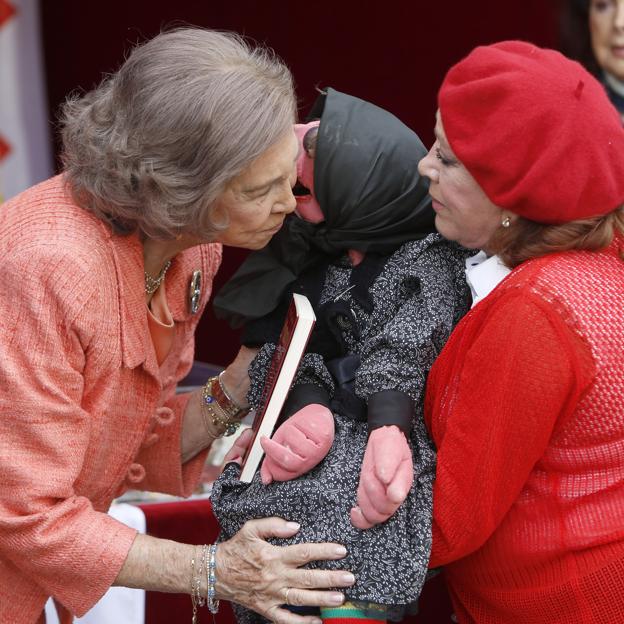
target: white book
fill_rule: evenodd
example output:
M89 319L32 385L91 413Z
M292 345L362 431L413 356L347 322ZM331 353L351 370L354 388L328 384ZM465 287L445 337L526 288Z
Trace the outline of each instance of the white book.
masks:
M316 319L313 309L307 297L294 293L267 375L260 403L253 423L254 437L243 459L240 481L250 483L264 454L259 440L264 436L271 436L289 392L300 362L305 350Z

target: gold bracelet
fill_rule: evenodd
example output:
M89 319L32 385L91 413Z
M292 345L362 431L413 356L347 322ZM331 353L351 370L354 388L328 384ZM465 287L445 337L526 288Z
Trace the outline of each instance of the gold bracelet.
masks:
M195 561L198 546L194 548L195 554L191 559L191 570L192 570L190 586L190 590L192 605L192 624L196 624L198 607L203 607L206 603L206 599L202 594L201 588L202 582L202 577L204 566L206 566L206 576L208 576L208 563L209 545L201 546L198 571L196 570ZM207 587L206 595L209 593Z
M212 424L219 429L224 429L222 436L228 436L232 435L237 431L240 426L240 419L235 418L225 410L218 400L214 395L212 391L215 386L215 380L218 387L218 377L211 377L203 387L201 394L202 414L205 422L206 413L210 417ZM220 415L220 411L224 416Z
M217 376L210 378L212 396L216 399L224 413L231 419L239 420L245 416L249 411L250 408L242 407L235 402L224 387L221 377L224 373L222 372Z

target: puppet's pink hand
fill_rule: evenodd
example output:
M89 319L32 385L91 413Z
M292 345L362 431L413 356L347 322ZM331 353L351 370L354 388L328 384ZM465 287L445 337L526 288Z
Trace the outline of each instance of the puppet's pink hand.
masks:
M285 421L277 430L271 439L265 437L261 439L261 445L266 455L261 468L261 479L265 485L274 480L279 481L286 481L297 477L307 472L319 463L327 454L333 442L334 436L334 420L331 411L326 407L319 404L310 404L301 409Z
M370 434L363 460L357 496L357 506L351 509L351 524L357 528L367 529L388 519L406 498L413 482L413 465L411 451L404 434L396 425L379 427Z

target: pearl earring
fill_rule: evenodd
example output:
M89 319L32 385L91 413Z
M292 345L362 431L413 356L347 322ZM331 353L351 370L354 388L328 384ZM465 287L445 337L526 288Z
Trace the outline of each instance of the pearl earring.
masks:
M501 225L505 228L509 228L511 224L511 220L509 216L505 216L502 220Z

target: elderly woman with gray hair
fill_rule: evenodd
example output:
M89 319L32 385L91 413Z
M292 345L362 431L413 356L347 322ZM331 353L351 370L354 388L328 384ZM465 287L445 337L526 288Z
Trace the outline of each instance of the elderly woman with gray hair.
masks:
M89 94L66 102L63 118L64 172L7 202L0 213L0 323L0 471L0 621L18 623L44 621L43 608L49 595L55 598L63 623L87 611L112 584L192 595L194 608L206 601L213 612L219 598L234 599L275 621L296 624L314 620L281 609L286 588L300 605L340 605L343 594L321 588L349 586L354 578L346 572L300 570L312 559L340 559L346 552L338 544L315 544L278 548L263 538L293 536L299 526L277 518L252 521L228 542L203 548L140 535L105 514L112 500L128 487L187 495L195 489L210 443L233 430L244 413L248 363L253 353L242 352L219 378L210 378L199 392L175 395L175 387L192 366L195 327L207 302L223 245L254 249L264 247L296 204L290 188L294 182L297 141L292 130L296 110L291 77L286 67L267 50L251 47L233 35L197 29L183 29L162 34L135 49L120 69Z

